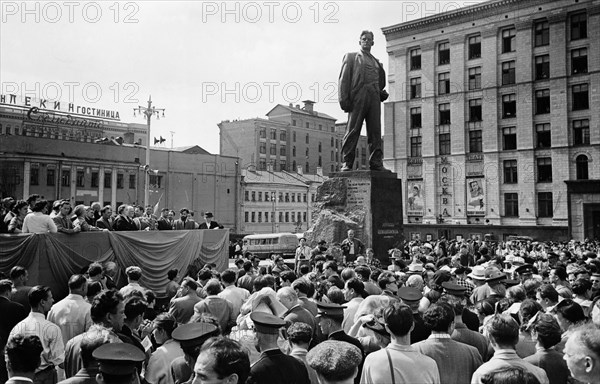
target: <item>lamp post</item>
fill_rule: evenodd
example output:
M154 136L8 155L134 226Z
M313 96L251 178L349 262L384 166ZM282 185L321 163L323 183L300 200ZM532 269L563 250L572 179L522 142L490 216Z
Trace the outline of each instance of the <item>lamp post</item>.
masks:
M276 220L275 204L276 192L271 192L272 210L272 218L271 223L272 221L272 233L275 233L275 218Z
M145 171L144 203L144 207L150 204L149 193L150 163L150 145L151 135L150 131L151 125L151 118L154 114L158 120L160 117L160 113L161 111L164 118L164 113L165 109L159 109L152 106L151 95L148 101L148 107L139 106L136 108L134 108L134 117L136 116L136 112L145 115L147 120L147 138L146 159L144 167Z

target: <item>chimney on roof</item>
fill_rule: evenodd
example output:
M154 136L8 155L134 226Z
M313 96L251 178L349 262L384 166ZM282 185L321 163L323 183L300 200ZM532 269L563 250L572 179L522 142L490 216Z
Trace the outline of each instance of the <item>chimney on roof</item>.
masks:
M317 167L316 170L316 174L319 176L323 177L323 168L321 167Z
M299 175L303 175L303 167L299 165L298 167L297 165L297 172Z
M300 109L300 105L298 104L296 104L296 109Z
M316 103L313 101L309 100L305 100L303 101L304 105L303 109L307 112L313 114L313 105Z

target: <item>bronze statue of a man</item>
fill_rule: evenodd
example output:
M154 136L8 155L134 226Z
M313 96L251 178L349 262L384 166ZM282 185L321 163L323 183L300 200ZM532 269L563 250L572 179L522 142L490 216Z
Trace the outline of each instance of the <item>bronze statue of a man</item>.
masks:
M360 52L347 53L344 57L339 79L338 89L340 106L348 115L347 130L342 142L342 154L343 160L342 171L351 171L355 160L357 146L363 122L366 120L367 135L370 154L369 163L371 170L380 171L387 171L382 162L383 156L381 132L381 102L385 101L389 95L384 89L386 84L385 72L382 65L370 52L371 48L374 44L374 34L370 31L362 31L359 43L361 48Z

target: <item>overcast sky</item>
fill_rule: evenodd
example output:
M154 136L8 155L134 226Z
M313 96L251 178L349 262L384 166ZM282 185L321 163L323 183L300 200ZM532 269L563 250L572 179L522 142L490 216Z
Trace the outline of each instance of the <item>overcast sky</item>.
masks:
M341 121L347 119L337 104L337 78L344 53L357 50L360 31L367 28L375 33L375 45L372 52L387 67L386 42L380 28L479 2L473 1L309 1L287 2L270 1L246 2L147 1L127 2L41 2L1 1L0 48L0 80L3 94L12 93L73 102L77 105L120 111L121 121L144 123L143 117L133 117L133 107L146 104L149 94L157 107L166 109L165 118L152 121L152 136L163 136L171 146L170 130L174 132L174 147L196 144L215 154L219 151L218 122L263 116L276 104L298 104L307 99L316 101L315 110L326 113Z

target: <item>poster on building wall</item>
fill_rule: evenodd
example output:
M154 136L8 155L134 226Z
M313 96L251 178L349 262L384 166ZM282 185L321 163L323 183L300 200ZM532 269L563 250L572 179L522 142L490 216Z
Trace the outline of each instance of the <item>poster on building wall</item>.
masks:
M485 216L485 200L484 185L485 179L481 178L475 179L467 179L467 189L466 187L467 195L467 216Z
M423 216L424 207L423 180L417 181L407 181L407 188L406 211L408 216Z

